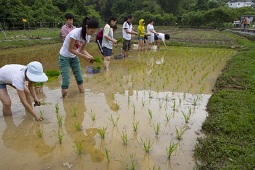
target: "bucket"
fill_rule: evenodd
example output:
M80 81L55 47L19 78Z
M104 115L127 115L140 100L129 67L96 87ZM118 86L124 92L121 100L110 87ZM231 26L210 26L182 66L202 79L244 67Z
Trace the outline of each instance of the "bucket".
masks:
M99 66L87 66L86 68L87 72L91 74L95 74L100 72L100 68L97 67Z

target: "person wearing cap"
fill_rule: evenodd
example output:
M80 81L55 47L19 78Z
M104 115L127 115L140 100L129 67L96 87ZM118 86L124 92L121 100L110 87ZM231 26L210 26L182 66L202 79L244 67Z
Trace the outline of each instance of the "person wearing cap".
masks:
M17 90L17 93L19 97L21 102L25 108L37 121L41 121L43 119L33 110L31 101L30 96L31 95L34 100L35 104L35 106L40 106L40 102L37 97L34 88L34 83L37 82L45 82L49 79L48 78L43 71L43 67L41 63L36 61L33 61L26 66L17 64L9 64L4 66L0 68L0 99L3 105L3 114L4 116L8 116L12 115L11 106L11 100L9 95L8 94L6 86L9 85ZM28 81L28 85L26 87L25 82Z

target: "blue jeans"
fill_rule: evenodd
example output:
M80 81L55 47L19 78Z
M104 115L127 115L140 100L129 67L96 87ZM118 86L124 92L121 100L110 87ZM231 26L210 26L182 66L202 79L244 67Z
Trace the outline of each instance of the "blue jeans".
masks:
M0 89L6 89L6 84L0 84Z
M65 57L59 54L59 57L58 62L60 70L62 77L62 86L61 84L62 89L68 89L68 88L70 84L70 66L71 68L76 80L76 83L79 85L83 84L83 80L81 68L79 58L77 56L73 58Z

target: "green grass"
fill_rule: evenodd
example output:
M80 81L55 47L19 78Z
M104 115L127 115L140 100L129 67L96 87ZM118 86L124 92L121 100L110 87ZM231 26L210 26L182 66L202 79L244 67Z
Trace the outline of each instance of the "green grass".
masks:
M229 61L221 76L219 76L216 82L214 91L215 92L209 100L207 108L209 114L202 126L203 131L207 134L207 138L199 138L195 148L195 157L200 161L197 165L197 169L205 170L208 169L255 169L255 127L254 129L255 121L255 74L255 43L239 36L238 37L237 41L243 48L239 50L238 54Z

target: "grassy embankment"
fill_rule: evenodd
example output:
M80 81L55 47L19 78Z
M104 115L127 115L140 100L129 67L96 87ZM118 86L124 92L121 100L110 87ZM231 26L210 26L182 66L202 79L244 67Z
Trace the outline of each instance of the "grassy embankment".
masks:
M171 41L166 43L170 45L202 47L217 48L227 48L234 47L239 50L238 54L229 61L221 76L217 80L214 93L210 99L207 108L209 114L202 127L203 131L207 134L207 138L199 139L195 149L195 156L199 161L197 168L202 170L207 169L255 169L255 83L255 43L239 36L233 35L226 32L199 30L175 29L170 28L159 32L171 33ZM39 29L30 31L24 30L7 32L7 40L14 40L12 41L1 41L5 39L2 33L0 36L0 49L6 48L27 46L32 45L55 43L59 42L59 29ZM43 37L53 37L50 39L29 39L29 36L38 36ZM25 39L26 36L27 41L19 39Z
M215 91L208 103L207 108L209 115L202 126L203 131L207 134L207 137L203 139L199 139L195 149L195 157L199 160L198 169L204 170L207 169L243 169L248 170L255 169L255 42L252 42L244 38L239 37L238 43L244 47L238 53L238 54L229 61L221 76L219 76L215 85Z

